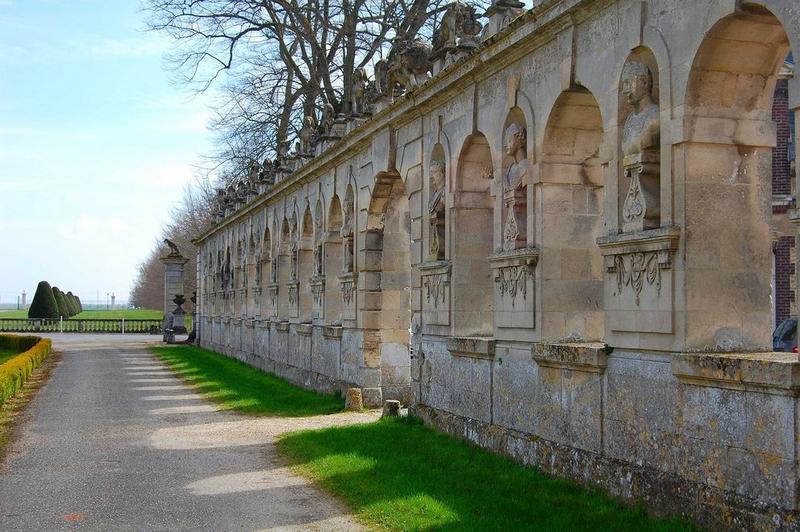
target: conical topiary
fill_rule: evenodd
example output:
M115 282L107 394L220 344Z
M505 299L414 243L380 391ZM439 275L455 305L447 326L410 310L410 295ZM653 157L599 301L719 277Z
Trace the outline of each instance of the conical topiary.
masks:
M58 287L53 286L53 292L57 305L59 316L65 319L70 317L69 309L65 300L64 295Z
M67 303L71 312L71 316L74 316L80 313L78 305L77 300L71 291L66 294Z
M83 312L82 304L79 297L77 296L75 296L75 297L78 307L79 312Z
M28 312L29 319L57 319L59 315L57 303L53 291L48 282L42 280L38 285L35 294Z

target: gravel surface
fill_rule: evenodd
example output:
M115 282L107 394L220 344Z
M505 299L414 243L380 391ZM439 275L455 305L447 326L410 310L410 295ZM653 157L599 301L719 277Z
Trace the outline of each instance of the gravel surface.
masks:
M173 377L171 372L144 349L146 342L158 342L159 338L115 335L51 335L56 349L63 351L63 360L30 406L4 463L0 464L0 530L252 530L271 529L352 530L360 527L338 502L310 485L308 481L291 473L274 451L274 437L285 431L372 421L378 417L375 413L351 413L305 418L253 418L220 411Z

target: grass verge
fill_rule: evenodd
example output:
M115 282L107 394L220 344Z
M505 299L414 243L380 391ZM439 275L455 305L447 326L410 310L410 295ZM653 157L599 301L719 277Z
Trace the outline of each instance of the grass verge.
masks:
M22 387L11 397L0 406L0 464L4 459L10 443L14 438L16 430L25 411L25 407L34 399L38 392L48 380L53 370L59 362L61 357L59 353L53 353L37 368L33 371Z
M628 507L598 492L564 480L549 478L538 471L431 430L415 419L396 418L369 424L292 433L282 436L277 447L292 462L299 473L312 479L341 499L369 526L381 529L414 530L448 529L453 530L637 530L691 530L690 526L677 520L668 521L652 518L641 509Z
M273 375L268 374L241 362L208 350L189 345L172 345L170 346L154 346L149 349L173 370L178 376L193 385L201 395L219 404L225 409L251 415L297 417L329 414L341 411L344 407L344 399L338 395L323 395L301 388Z

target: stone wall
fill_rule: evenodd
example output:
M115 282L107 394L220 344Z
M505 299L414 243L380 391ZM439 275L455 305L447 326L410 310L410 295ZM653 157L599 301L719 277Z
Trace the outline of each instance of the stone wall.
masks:
M795 355L772 353L772 153L777 140L771 102L787 53L800 44L800 14L794 1L548 0L527 13L496 6L476 49L454 51L433 65L436 75L400 96L379 102L373 115L344 118L342 138L320 145L314 157L286 157L289 168L251 194L225 195L219 222L198 238L200 342L306 386L322 390L360 386L369 405L399 397L428 423L552 473L602 487L623 498L643 501L654 511L681 513L707 526L795 528L800 475L797 421L800 367ZM792 77L786 81L786 108L800 108L800 83ZM795 235L792 210L781 223Z

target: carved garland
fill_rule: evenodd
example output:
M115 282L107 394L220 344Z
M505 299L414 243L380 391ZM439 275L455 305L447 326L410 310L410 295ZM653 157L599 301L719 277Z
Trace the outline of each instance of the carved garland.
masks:
M514 306L514 302L518 294L521 293L524 301L527 297L527 281L530 268L526 265L521 265L517 266L511 266L497 269L497 275L494 282L498 283L501 297L508 294L512 301L512 307Z
M311 287L311 291L316 305L320 306L322 305L324 292L325 284L324 280L312 280Z
M433 297L434 306L438 308L439 301L444 302L446 286L448 282L446 274L435 274L435 275L424 276L423 286L424 284L426 291L426 299L429 303Z
M292 284L288 286L288 300L290 305L296 305L298 302L299 288L299 284Z
M355 281L341 281L341 288L343 301L346 305L350 305L352 302L356 287Z
M272 308L277 309L278 298L278 294L279 290L277 285L272 285L268 287L269 294Z
M640 302L640 296L645 280L649 286L656 286L657 294L660 295L661 283L661 272L662 268L661 261L658 260L659 254L656 252L638 252L630 254L614 256L614 265L617 275L618 290L621 292L624 286L629 286L634 290L635 294L636 305L639 306Z

